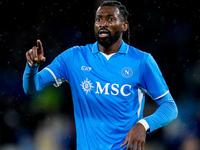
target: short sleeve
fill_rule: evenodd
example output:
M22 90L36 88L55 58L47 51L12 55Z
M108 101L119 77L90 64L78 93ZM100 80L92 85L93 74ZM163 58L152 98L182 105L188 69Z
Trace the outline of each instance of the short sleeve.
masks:
M169 90L167 85L157 64L153 57L149 54L144 65L144 69L142 81L142 88L144 88L149 95L155 100L156 100L163 97L164 96L168 93L169 93Z

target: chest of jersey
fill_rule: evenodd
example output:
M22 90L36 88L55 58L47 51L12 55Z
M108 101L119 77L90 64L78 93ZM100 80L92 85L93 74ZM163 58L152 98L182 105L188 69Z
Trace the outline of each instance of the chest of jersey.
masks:
M78 81L81 88L85 94L87 94L91 92L95 94L111 95L116 96L118 95L126 97L132 94L134 89L137 89L140 83L140 61L135 60L127 55L125 54L121 54L117 53L113 55L108 59L103 54L99 53L84 53L86 54L81 54L74 57L74 62L78 62L77 63L73 65L72 76L72 80L77 82Z

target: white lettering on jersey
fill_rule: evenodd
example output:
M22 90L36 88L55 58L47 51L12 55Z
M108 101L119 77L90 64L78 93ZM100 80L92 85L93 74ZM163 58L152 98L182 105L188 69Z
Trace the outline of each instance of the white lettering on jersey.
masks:
M110 95L110 94L115 96L119 94L120 92L121 94L121 95L125 96L129 96L131 93L130 88L131 90L131 85L127 84L125 84L120 87L119 84L115 83L111 84L112 83L106 83L103 87L100 82L96 82L96 87L91 85L94 83L90 83L92 82L88 80L88 79L87 77L85 81L84 79L84 82L81 82L83 83L79 85L82 87L83 91L87 93L92 91L92 88L96 88L96 89L95 93L98 94ZM125 92L125 91L129 91L130 92ZM110 92L109 90L110 88Z
M118 95L119 92L118 87L119 89L119 84L112 84L111 89L112 89L111 94L114 95ZM113 91L114 91L114 92L113 93Z
M92 68L90 67L83 66L82 65L81 70L85 71L89 71L89 73Z
M126 84L124 85L120 88L119 86L120 85L115 83L111 85L111 90L110 92L108 91L110 83L106 83L104 87L102 88L101 84L99 83L101 82L95 82L97 83L96 92L94 93L98 94L102 94L109 95L109 94L114 95L118 95L119 93L119 92L124 96L128 96L132 93L131 92L127 93L124 92L125 87L129 87L129 89L131 89L131 85Z
M101 82L96 82L97 84L97 91L95 93L99 94L99 92L100 90L101 95L103 92L105 88L105 93L103 94L108 95L109 95L108 90L108 85L111 83L106 83L106 84L103 88L103 90L100 83ZM98 90L98 89L99 89L99 90Z
M124 89L127 85L131 90L131 85L126 84L122 86L120 90L120 91L123 96L128 96L132 93L131 92L127 94L124 93Z

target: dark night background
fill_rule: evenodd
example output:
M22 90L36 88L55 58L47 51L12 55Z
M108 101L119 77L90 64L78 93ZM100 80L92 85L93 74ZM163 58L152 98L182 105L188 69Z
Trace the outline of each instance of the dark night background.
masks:
M37 94L30 96L25 95L22 88L22 77L26 62L25 53L35 45L38 38L42 41L47 61L39 67L42 69L47 65L59 54L63 51L75 45L84 45L95 42L93 27L95 12L98 7L103 1L99 0L94 1L90 0L86 1L80 0L68 1L70 0L26 1L18 0L16 1L7 0L0 2L1 10L0 57L0 150L64 150L75 149L76 138L72 103L69 84L65 83L58 88L52 86L48 87ZM122 2L130 13L129 20L131 35L131 45L144 51L151 53L157 62L160 68L179 109L179 115L177 119L165 127L157 130L148 135L146 141L146 150L199 150L200 144L200 57L200 8L198 0L169 0L165 1L157 0L146 0L132 1L124 0ZM155 103L147 96L145 111L145 115L151 114L156 108Z

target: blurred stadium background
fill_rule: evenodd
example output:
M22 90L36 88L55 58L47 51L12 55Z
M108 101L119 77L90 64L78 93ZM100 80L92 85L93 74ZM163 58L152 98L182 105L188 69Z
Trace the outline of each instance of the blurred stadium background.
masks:
M67 0L41 1L6 0L0 3L1 7L1 26L0 40L1 44L0 59L0 150L74 150L76 142L75 127L73 112L73 104L71 99L70 88L66 82L58 88L51 86L37 94L30 96L25 95L22 88L22 77L26 62L24 53L35 45L38 38L42 41L47 61L39 68L42 69L47 65L59 54L66 49L76 45L83 45L95 42L93 28L95 12L98 7L103 1L99 0L94 1L90 0L86 1L78 0L71 1ZM130 13L129 19L131 35L131 45L152 54L159 65L160 68L179 109L179 115L177 119L167 126L148 135L145 150L200 150L200 27L200 8L198 0L182 0L178 1L170 0L165 1L157 0L147 0L131 1L125 0L122 2ZM155 111L156 107L155 103L149 98L146 99L145 116Z

